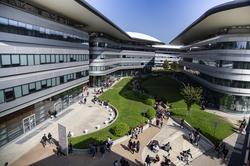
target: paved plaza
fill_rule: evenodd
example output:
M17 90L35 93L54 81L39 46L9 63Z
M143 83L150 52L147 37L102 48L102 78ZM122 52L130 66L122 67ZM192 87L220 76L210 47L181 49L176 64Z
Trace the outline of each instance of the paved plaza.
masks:
M87 100L87 103L85 104L74 103L65 110L55 119L49 119L44 122L40 124L34 129L30 132L25 134L4 146L0 148L0 165L3 165L6 161L10 164L12 163L26 153L33 149L34 147L41 146L40 141L43 135L44 134L48 134L49 132L52 134L53 138L58 139L58 123L62 124L67 128L67 132L70 131L74 133L74 136L83 135L83 131L87 129L88 133L93 132L97 130L96 126L99 125L100 129L107 126L104 122L107 121L110 116L110 112L103 107L97 104L92 104L91 100L93 96L92 89L90 89L90 94ZM39 151L35 151L37 152L33 154L39 154Z

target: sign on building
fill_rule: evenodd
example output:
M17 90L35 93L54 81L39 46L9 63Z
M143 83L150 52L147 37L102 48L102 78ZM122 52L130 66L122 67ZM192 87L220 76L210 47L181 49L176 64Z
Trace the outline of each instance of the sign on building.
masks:
M59 140L59 145L61 149L61 150L64 154L68 155L68 141L66 131L66 127L60 124L58 124L58 130L59 138L58 136Z

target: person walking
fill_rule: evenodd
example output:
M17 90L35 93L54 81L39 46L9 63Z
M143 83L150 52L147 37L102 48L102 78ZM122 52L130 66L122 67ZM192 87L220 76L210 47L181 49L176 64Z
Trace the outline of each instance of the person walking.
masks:
M140 141L138 140L136 144L136 152L138 153L140 149Z
M44 148L45 148L46 144L46 143L48 140L47 136L46 135L45 133L41 140L41 142Z
M100 147L100 151L102 155L102 158L104 158L105 151L105 147L103 143Z
M51 133L49 131L48 136L48 140L49 144L52 144L53 142Z
M151 166L152 160L150 156L148 154L145 160L146 164L146 166Z

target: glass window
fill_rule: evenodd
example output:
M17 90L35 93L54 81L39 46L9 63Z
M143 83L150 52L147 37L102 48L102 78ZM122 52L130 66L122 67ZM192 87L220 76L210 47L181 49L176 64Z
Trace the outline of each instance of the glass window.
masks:
M25 28L26 24L21 22L18 22L18 27Z
M11 56L12 62L12 64L20 64L19 55L13 55Z
M9 19L9 25L14 26L18 27L17 26L17 21Z
M27 64L27 56L25 55L20 55L20 57L21 65L26 66Z
M47 79L47 87L51 87L52 85L51 79Z
M29 89L28 84L24 84L26 85L22 85L22 91L23 95L25 95L29 94Z
M30 66L34 65L34 60L33 55L28 55L28 65Z
M56 63L59 63L59 55L55 55L56 59Z
M4 93L1 89L0 91L0 103L3 103L4 101Z
M237 41L236 44L236 48L239 49L246 49L247 45L247 42L245 41Z
M56 78L52 78L52 86L56 86Z
M41 88L41 83L42 82L38 81L36 83L36 90L40 90Z
M56 77L56 81L57 85L60 85L60 77Z
M40 63L40 55L34 55L35 65L39 65Z
M32 92L36 90L35 83L29 83L29 91Z
M8 25L8 19L1 17L0 18L0 24L7 25Z
M39 27L39 32L41 33L45 33L45 28L41 27Z
M64 55L64 62L67 62L67 55Z
M5 100L6 102L11 101L15 99L13 88L8 88L10 89L6 89L4 90Z
M42 86L42 88L47 88L47 81L46 80L42 80L41 82Z
M55 63L55 55L51 55L51 63Z
M41 55L40 57L41 57L40 61L41 59L40 63L43 64L46 62L45 59L45 55Z
M11 59L10 55L1 55L2 65L11 65Z
M67 75L64 75L64 83L68 82L67 81Z
M17 98L22 96L22 91L21 86L16 86L18 87L14 87L15 97Z
M51 63L50 55L46 55L46 63Z
M30 24L26 24L26 28L29 30L32 30L33 28L34 27Z
M60 55L60 62L62 63L64 60L64 56L62 55Z

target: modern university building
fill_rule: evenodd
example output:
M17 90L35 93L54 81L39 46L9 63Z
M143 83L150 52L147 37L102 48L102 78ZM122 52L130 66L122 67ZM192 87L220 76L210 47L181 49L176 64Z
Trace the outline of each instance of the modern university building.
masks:
M153 61L155 50L151 45L162 44L162 42L150 36L138 33L126 33L100 13L89 5L84 1L76 0L33 0L29 1L19 0L1 0L0 3L0 147L21 135L30 131L37 125L43 122L56 112L61 113L71 104L78 101L78 97L85 85L100 86L103 81L117 77L134 74L138 71L146 70L150 70L153 65Z
M209 10L174 39L169 43L177 45L185 45L182 49L186 52L181 54L182 60L180 63L183 67L185 73L196 80L209 89L206 92L205 96L208 101L214 104L213 106L224 111L230 111L239 113L250 112L250 1L235 1L227 3L215 7Z

